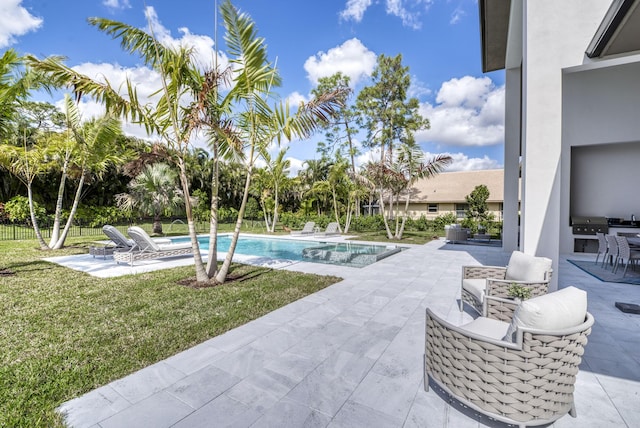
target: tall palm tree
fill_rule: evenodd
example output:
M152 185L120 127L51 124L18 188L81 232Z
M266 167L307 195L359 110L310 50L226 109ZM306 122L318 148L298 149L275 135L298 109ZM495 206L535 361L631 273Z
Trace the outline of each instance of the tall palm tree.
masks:
M272 88L280 84L280 78L273 64L268 61L265 39L257 36L253 22L249 16L240 12L227 0L220 6L226 29L225 40L229 50L230 62L234 70L234 86L228 95L239 113L233 116L234 136L244 142L247 175L237 221L227 255L216 276L216 281L221 283L225 281L237 243L249 193L254 166L258 154L274 141L280 142L281 138L307 137L317 130L318 126L332 117L340 106L342 92L338 91L318 97L306 104L301 104L295 114L291 114L288 103L276 103L273 107L268 103Z
M153 216L153 233L158 234L163 234L161 216L175 213L177 209L183 206L183 197L182 192L177 184L177 174L166 163L156 163L158 164L147 165L143 171L128 184L129 189L129 193L116 194L116 200L119 207L128 211L130 211L136 208L145 214L149 214Z

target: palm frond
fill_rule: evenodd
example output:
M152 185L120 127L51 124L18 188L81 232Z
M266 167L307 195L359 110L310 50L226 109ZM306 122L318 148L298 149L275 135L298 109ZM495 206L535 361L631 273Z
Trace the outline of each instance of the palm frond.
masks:
M145 63L155 68L158 60L164 61L168 53L168 49L164 46L151 35L140 29L120 22L98 17L91 17L87 19L89 23L103 32L109 35L114 39L119 39L122 49L129 53L137 54L142 58Z

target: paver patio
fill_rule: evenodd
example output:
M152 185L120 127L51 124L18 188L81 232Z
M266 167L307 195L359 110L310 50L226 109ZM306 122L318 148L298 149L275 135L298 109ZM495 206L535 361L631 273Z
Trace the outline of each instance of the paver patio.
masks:
M306 263L291 265L287 269L342 276L344 280L231 331L63 404L60 408L71 427L454 427L505 426L468 410L433 389L425 393L423 383L423 367L425 307L429 306L453 322L461 324L472 318L458 309L461 266L466 264L505 265L510 255L495 247L445 244L444 240L423 244L361 269ZM602 282L568 263L565 256L559 263L559 287L573 285L588 291L589 309L596 320L577 380L575 398L578 415L575 419L567 415L550 426L556 427L640 427L640 315L624 314L613 306L616 301L640 303L640 286ZM594 259L594 255L571 255L572 259Z

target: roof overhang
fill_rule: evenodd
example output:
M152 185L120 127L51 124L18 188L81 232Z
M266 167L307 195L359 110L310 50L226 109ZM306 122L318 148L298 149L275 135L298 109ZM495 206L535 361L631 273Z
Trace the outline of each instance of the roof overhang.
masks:
M487 72L500 70L505 68L511 6L511 0L479 0L479 10L481 37L482 61L482 68L483 72Z
M587 49L586 53L589 58L600 58L602 57L640 51L640 0L614 0L611 5Z

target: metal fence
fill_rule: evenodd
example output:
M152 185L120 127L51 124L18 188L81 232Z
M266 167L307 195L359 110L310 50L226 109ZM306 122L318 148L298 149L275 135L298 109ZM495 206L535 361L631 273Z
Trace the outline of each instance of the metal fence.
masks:
M35 231L31 225L21 224L10 223L6 224L0 224L0 240L23 240L36 239ZM97 236L104 236L103 232L101 227L92 227L80 225L72 225L69 230L68 237ZM41 233L44 239L48 239L51 237L52 227L48 225L41 225L40 228ZM124 225L122 226L117 226L121 231L126 232L128 225Z

